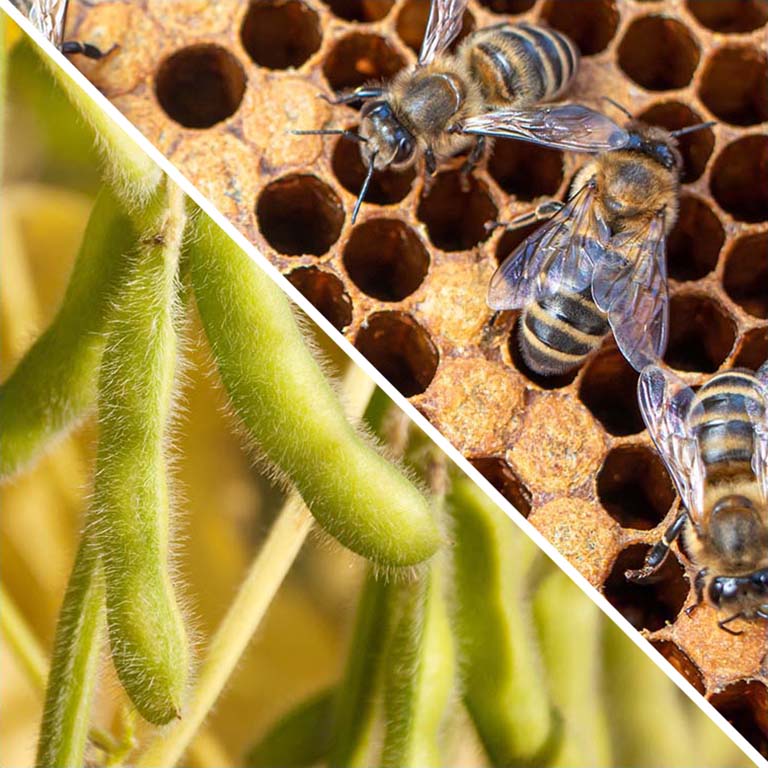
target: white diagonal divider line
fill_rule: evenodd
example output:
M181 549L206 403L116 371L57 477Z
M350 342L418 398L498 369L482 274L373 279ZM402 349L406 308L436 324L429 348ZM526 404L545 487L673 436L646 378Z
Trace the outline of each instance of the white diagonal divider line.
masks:
M82 89L98 108L111 118L228 236L263 270L271 277L299 308L319 326L398 406L469 477L502 509L505 513L628 637L664 673L758 766L768 768L768 762L696 689L681 673L677 671L569 561L506 499L486 479L354 346L341 332L337 330L285 276L206 198L195 187L116 107L7 0L0 0L0 6L68 77Z

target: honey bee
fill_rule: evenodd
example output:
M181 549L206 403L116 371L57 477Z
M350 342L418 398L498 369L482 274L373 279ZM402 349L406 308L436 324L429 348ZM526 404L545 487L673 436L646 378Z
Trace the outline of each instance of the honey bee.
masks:
M407 168L422 154L429 174L435 173L438 160L472 147L464 171L468 172L480 159L488 136L519 139L573 151L595 152L622 146L628 138L626 132L605 116L584 106L571 104L537 107L537 103L557 98L570 83L578 68L579 54L573 43L560 32L537 25L504 23L472 32L453 55L446 50L459 33L467 0L432 0L428 22L417 65L396 75L389 84L366 85L328 100L334 105L363 101L359 131L333 130L292 131L298 134L339 134L358 142L367 173L353 212L353 223L375 170Z
M683 532L693 562L699 568L694 583L696 602L687 613L705 601L727 615L718 624L723 629L737 635L728 625L737 619L768 619L768 365L767 361L756 374L746 369L735 369L714 375L696 393L675 375L656 366L650 366L641 373L638 386L641 412L652 438L668 469L685 507L649 553L642 569L625 574L632 580L642 581L653 575L665 560L672 542Z
M69 0L12 0L15 6L28 17L30 21L37 29L42 34L64 54L80 54L92 59L98 60L106 56L114 50L116 46L105 52L101 51L98 47L90 43L75 41L63 41L64 33Z
M521 243L502 263L492 277L486 299L493 310L523 309L518 334L522 358L531 369L543 375L563 374L579 366L611 329L622 353L638 372L662 356L666 348L668 315L665 239L677 219L682 161L676 138L712 124L704 123L672 132L631 120L626 125L627 140L621 149L604 152L587 162L574 178L568 203L549 201L503 226L514 229L540 219L550 219Z

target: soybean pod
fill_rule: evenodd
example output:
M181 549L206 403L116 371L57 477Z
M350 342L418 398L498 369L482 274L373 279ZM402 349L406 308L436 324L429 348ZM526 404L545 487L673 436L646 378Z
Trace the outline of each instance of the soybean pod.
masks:
M382 685L382 666L386 643L389 634L392 608L392 595L396 587L382 578L376 578L373 567L369 565L357 609L355 628L344 677L338 689L334 702L333 736L331 753L328 762L332 768L363 768L371 764L371 752L376 715L378 695Z
M288 302L280 289L205 215L200 212L187 252L193 289L201 319L222 380L235 411L250 438L279 473L294 485L320 525L346 547L377 563L389 566L408 566L429 558L439 546L440 538L427 501L415 486L395 467L359 436L346 419L338 398L304 343Z
M52 440L76 423L96 401L98 371L104 344L104 328L116 288L122 278L127 253L135 241L135 232L130 219L110 192L104 189L95 202L62 304L51 324L35 342L0 388L0 422L3 426L0 438L0 479L12 476L34 461Z
M601 662L602 658L601 627L602 615L596 605L587 599L566 575L558 570L552 570L539 584L533 599L534 616L539 636L550 689L554 702L564 717L563 734L550 763L555 768L606 768L613 765L609 730L604 705Z
M386 725L381 764L385 768L402 768L406 766L444 766L440 744L455 685L455 651L447 605L443 594L445 567L439 554L414 582L400 585L398 599L400 613L388 644L384 688L384 710Z
M123 285L115 296L113 313L109 323L99 379L99 437L92 508L89 515L89 530L103 562L106 586L107 617L113 662L123 686L141 715L152 723L163 724L180 714L189 662L185 631L169 574L169 496L166 451L173 396L177 348L174 318L178 258L185 218L183 194L169 182L158 189L136 221L141 234Z
M464 700L484 747L494 765L535 764L553 749L559 735L558 718L553 711L544 681L545 674L535 632L527 584L528 571L536 549L493 502L466 476L455 474L447 504L455 545L453 549L454 613L464 685Z
M613 622L605 622L605 684L608 707L611 714L610 722L616 762L621 765L643 768L659 765L671 768L683 768L692 764L702 765L704 754L696 756L697 743L692 739L692 727L682 694L659 669L649 668L648 659Z

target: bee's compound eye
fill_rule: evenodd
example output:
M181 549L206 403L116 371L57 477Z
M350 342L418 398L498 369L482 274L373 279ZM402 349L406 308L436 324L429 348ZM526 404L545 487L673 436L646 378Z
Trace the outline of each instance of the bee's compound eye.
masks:
M415 142L412 136L404 131L402 131L398 137L398 148L394 160L395 163L401 163L407 161L413 154L415 150Z
M365 102L361 110L361 116L370 118L385 119L391 117L392 113L391 108L387 102L382 100Z
M750 579L751 584L760 594L768 594L768 569L763 569L754 573L753 573Z

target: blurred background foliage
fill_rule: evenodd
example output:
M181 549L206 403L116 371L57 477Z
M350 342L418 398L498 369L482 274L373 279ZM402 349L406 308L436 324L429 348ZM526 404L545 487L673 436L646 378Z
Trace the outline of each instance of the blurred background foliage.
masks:
M97 155L81 119L45 73L14 25L7 23L5 44L9 52L4 181L0 229L0 378L4 379L34 338L45 328L58 306L100 181ZM208 637L220 621L283 499L282 493L261 476L239 440L214 375L199 325L189 327L184 407L175 435L178 450L176 522L179 580L190 625L199 639ZM365 562L316 533L305 546L225 692L195 743L185 764L213 766L238 765L248 748L281 716L304 699L336 683L342 674ZM597 689L569 690L581 673L563 673L569 680L549 679L549 685L559 689L558 703L589 708L600 699L599 714L611 723L615 755L634 755L631 765L657 765L655 750L663 745L672 766L747 766L748 761L576 588L566 586L563 598L575 609L591 612L598 639L591 645L600 658L581 659L565 624L547 640L545 652L576 667L588 662L609 670ZM71 565L88 494L95 441L92 419L57 444L34 469L0 488L0 578L45 650L49 654L57 615ZM33 762L43 694L30 683L0 638L0 766L22 766ZM94 716L96 723L110 728L125 698L107 662ZM452 740L459 736L453 764L466 768L488 764L464 717L459 717ZM330 370L341 373L347 358L307 323ZM553 566L540 557L537 585L544 583ZM628 732L653 738L631 745ZM550 679L563 664L548 663Z

